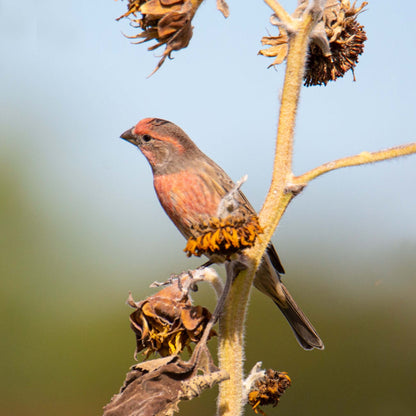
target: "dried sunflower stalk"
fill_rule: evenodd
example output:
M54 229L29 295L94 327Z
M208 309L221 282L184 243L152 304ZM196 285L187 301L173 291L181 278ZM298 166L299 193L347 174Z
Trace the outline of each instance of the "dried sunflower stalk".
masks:
M354 73L354 69L358 61L358 57L363 53L365 40L367 39L364 27L357 22L357 17L368 3L364 1L358 8L355 1L352 5L349 0L328 0L325 5L323 19L312 32L309 52L304 75L304 85L308 86L315 85L325 85L330 81L334 81L338 78L343 77L346 72L350 70ZM276 18L272 16L271 23L279 26L280 36L268 36L262 38L262 44L270 47L260 50L259 54L270 57L275 57L274 62L268 67L280 64L286 59L288 51L289 29L284 27ZM303 12L308 2L302 1L292 16L299 17Z
M205 328L211 317L211 313L205 308L201 306L193 306L189 297L181 289L181 282L176 279L173 283L151 296L142 301L136 303L130 295L127 303L136 310L130 315L131 326L136 335L136 351L135 356L142 351L146 358L157 351L162 357L180 353L186 348L190 348L191 343L198 343L202 336ZM209 337L216 335L215 331L211 330Z

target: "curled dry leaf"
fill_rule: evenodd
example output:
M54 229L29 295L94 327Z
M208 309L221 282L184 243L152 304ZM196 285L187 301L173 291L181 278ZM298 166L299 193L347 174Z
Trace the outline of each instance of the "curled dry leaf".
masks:
M158 353L163 356L178 354L192 343L197 343L201 338L204 330L211 317L211 313L205 308L201 306L193 306L189 297L182 289L186 275L183 279L175 280L168 286L144 300L136 303L130 296L128 304L136 309L130 316L131 326L136 335L136 354L142 351L146 358L153 353ZM216 335L215 331L211 330L209 336Z
M217 0L217 9L222 13L225 18L228 18L229 14L230 14L228 5L225 0Z
M227 374L216 367L213 363L212 358L205 344L198 344L190 360L186 362L182 360L177 356L171 356L138 364L131 368L119 393L112 398L109 404L105 406L103 416L153 416L172 415L178 411L178 405L181 400L190 400L200 395L202 391L228 378Z
M325 6L322 20L311 33L311 41L308 56L305 68L304 81L305 86L318 85L324 85L341 77L349 70L353 71L358 61L358 57L363 53L365 40L367 39L364 27L357 22L357 17L368 3L364 1L359 7L355 7L356 3L351 4L349 0L327 0ZM281 64L286 59L288 51L288 32L291 28L286 28L273 16L271 20L272 24L279 26L279 36L268 36L262 38L262 44L270 47L258 51L260 55L276 58L269 67ZM308 2L301 2L292 16L298 17L303 13Z

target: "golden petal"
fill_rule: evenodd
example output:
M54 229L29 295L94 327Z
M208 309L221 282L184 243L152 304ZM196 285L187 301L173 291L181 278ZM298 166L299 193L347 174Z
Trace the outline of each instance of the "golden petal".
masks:
M198 245L199 249L201 249L205 251L209 248L210 242L210 237L211 233L206 233L208 234L203 235L201 241L202 242Z
M239 237L236 229L232 229L231 240L232 243L234 247L238 247L240 246L239 241Z
M222 239L223 239L222 236L221 229L217 229L214 233L212 237L214 241L221 243Z

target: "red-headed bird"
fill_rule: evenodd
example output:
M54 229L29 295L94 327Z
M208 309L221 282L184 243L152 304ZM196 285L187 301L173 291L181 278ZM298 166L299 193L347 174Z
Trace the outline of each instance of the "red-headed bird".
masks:
M204 218L217 217L217 211L222 198L236 186L226 173L214 162L203 153L199 149L180 127L171 122L156 118L145 118L132 128L123 133L121 137L139 148L147 159L152 169L154 181L154 187L159 200L166 213L186 239L193 236L193 229ZM320 349L324 348L323 342L305 315L298 306L282 282L280 276L284 271L273 245L270 244L256 273L254 281L254 286L273 300L282 312L289 323L300 345L307 350L315 348ZM255 214L254 210L242 192L237 190L240 199L238 209L244 214Z

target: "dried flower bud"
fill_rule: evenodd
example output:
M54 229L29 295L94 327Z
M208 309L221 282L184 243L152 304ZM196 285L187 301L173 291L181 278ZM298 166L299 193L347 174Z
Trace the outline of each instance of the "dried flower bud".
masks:
M325 56L319 46L316 42L312 42L310 46L310 51L306 65L306 70L304 76L306 86L327 84L329 81L333 81L340 77L343 77L348 70L352 70L355 81L354 68L358 62L358 57L363 53L364 47L364 43L367 38L363 26L356 21L357 16L368 3L364 1L359 8L355 9L355 1L351 6L349 0L339 0L339 2L326 8L324 15L325 26L325 30L331 49L331 56Z
M196 237L190 237L184 250L188 256L194 255L199 257L203 254L209 255L217 254L228 257L232 254L254 245L257 236L263 232L256 215L246 216L238 213L222 218L216 218L214 217L193 226L193 230Z
M264 377L256 381L253 388L249 393L248 397L248 401L254 411L263 415L266 414L261 410L260 406L271 405L274 407L278 404L280 398L288 387L291 385L291 378L284 372L279 372L268 368Z
M202 0L129 0L128 11L116 20L128 17L131 21L131 26L140 30L139 34L127 38L134 39L143 39L133 43L140 44L154 39L158 42L147 50L154 50L163 45L166 45L163 55L152 74L158 70L172 51L176 51L187 47L192 37L192 27L191 22ZM136 16L139 13L141 17Z
M311 39L304 77L304 85L308 86L315 85L326 85L329 81L333 81L343 76L350 69L354 74L354 68L358 62L358 57L363 53L365 40L367 39L364 27L357 22L356 18L368 3L364 2L356 9L355 2L351 5L349 0L327 0L323 15L323 21L318 24L311 34ZM262 44L271 46L267 49L260 50L259 54L276 58L270 66L278 65L286 59L288 51L288 33L283 27L279 27L280 34L276 37L262 37ZM302 2L294 14L296 18L305 8Z
M189 348L191 342L198 343L211 316L210 312L205 308L201 306L192 306L191 300L181 289L180 282L176 281L145 300L136 303L130 296L128 304L136 309L130 316L131 326L136 335L137 346L135 355L142 351L146 358L151 354L157 352L162 356L166 356L180 353L187 347ZM210 336L216 335L215 331L211 331Z

